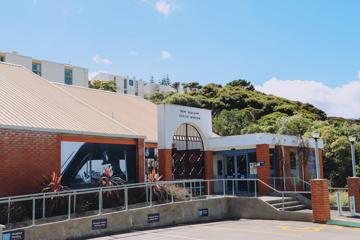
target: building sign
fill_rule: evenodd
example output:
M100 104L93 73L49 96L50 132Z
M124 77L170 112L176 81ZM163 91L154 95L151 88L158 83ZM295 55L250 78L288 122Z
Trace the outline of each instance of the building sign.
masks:
M159 222L160 220L160 214L158 213L154 213L152 214L148 214L148 215L147 219L148 223L152 223Z
M12 231L5 233L3 233L3 235L2 240L24 240L25 238L25 232L22 228L22 230L18 230Z
M209 212L208 208L204 208L202 209L198 209L198 216L201 217L208 217L209 216Z
M182 118L194 120L201 120L200 115L201 114L197 111L191 110L185 110L181 109L179 110L180 114L179 112L179 117Z
M94 219L96 220L92 220L92 230L106 229L107 227L107 219Z

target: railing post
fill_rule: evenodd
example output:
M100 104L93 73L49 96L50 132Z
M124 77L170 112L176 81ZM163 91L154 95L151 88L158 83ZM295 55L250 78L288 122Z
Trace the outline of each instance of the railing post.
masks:
M98 214L101 215L102 211L102 198L103 192L101 187L99 190L99 210Z
M10 218L11 204L11 200L9 197L8 202L8 209L7 220L7 224L11 223L10 222Z
M282 192L282 211L284 211L284 206L285 208L284 201L284 192Z
M43 194L43 201L42 214L42 218L45 218L46 217L45 210L46 212L46 207L45 203L46 205L45 201L46 202L45 198L45 194Z
M71 194L69 194L68 197L68 220L72 219L71 218Z
M153 205L152 200L153 196L151 183L150 185L150 206L152 206Z
M190 201L194 200L193 199L193 195L192 182L190 181L189 185L190 183Z
M223 179L223 195L225 196L226 195L225 188L225 179Z
M207 193L209 197L210 195L210 181L211 180L207 181Z
M73 205L74 215L76 211L76 192L74 192L74 200Z
M254 180L254 193L256 199L257 197L257 180Z
M128 210L128 189L126 185L125 184L124 193L124 198L125 210Z
M146 193L146 202L149 202L149 192L148 183L145 183Z
M174 195L172 190L171 193L171 202L174 203Z
M232 194L234 197L235 193L235 181L233 178L232 183Z
M35 213L35 198L33 198L32 205L32 224L34 227L35 223L35 216L36 218Z
M297 179L294 178L294 182L295 192L297 192L297 185L296 187L297 183Z

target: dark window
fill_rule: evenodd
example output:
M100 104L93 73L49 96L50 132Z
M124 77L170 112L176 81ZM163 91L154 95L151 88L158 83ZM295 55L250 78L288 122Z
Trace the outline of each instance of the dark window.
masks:
M127 79L124 79L124 93L128 92L127 91Z
M270 168L271 176L274 177L276 176L276 164L275 149L270 149L269 153L270 163Z
M5 57L4 56L0 56L0 62L5 62Z
M222 160L218 160L217 163L217 174L218 176L222 176L223 175L223 171Z
M299 174L299 170L298 157L297 152L293 151L291 152L290 153L290 162L291 172L291 176L297 177Z
M134 84L133 80L129 80L129 86L133 86Z
M39 63L32 63L32 72L40 76L41 76L41 64Z
M70 69L65 69L65 78L64 80L65 84L72 85L73 83L73 71Z

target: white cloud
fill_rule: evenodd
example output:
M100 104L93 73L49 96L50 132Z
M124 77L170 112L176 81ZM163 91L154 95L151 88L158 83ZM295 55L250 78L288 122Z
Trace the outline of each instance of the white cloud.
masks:
M326 112L330 116L334 116L350 118L360 118L360 79L348 83L338 87L330 87L320 82L305 80L281 80L274 77L263 84L255 87L258 90L270 94L312 104Z
M89 80L92 80L97 74L102 73L109 73L107 71L103 70L100 70L96 71L90 71L88 75Z
M101 57L102 56L96 55L93 57L93 61L98 64L104 64L111 65L112 63L113 62L109 60L109 59Z
M167 60L172 58L172 54L169 52L165 50L162 50L160 54L160 58L164 60Z
M174 10L178 8L174 1L162 0L157 0L155 3L154 7L156 11L160 14L165 15L163 16L168 17Z

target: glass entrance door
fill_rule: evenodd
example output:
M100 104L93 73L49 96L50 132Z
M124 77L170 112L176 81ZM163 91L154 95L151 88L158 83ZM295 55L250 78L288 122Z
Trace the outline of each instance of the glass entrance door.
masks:
M252 157L246 153L240 154L242 153L234 155L226 155L224 158L224 178L227 179L226 184L226 190L229 194L233 192L237 194L241 193L245 193L253 191L254 187L252 182L246 181L246 179L253 178L253 165L254 165ZM242 180L234 180L236 179L244 179Z
M236 175L237 175L236 178L239 179L245 179L243 180L235 181L237 182L235 183L236 187L236 192L248 192L248 183L247 181L243 181L248 178L248 172L249 174L248 167L248 161L247 156L246 154L242 154L237 156L236 157L237 168Z

